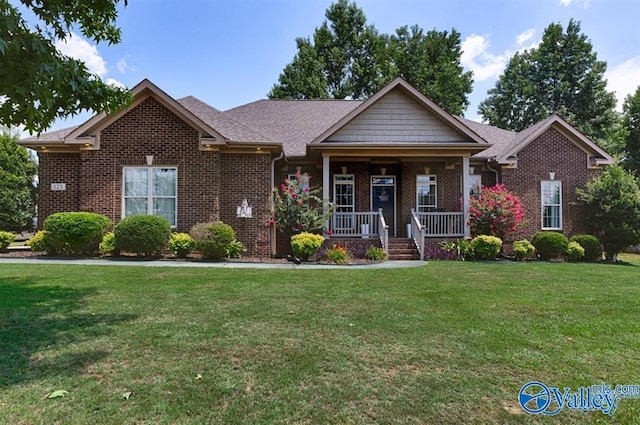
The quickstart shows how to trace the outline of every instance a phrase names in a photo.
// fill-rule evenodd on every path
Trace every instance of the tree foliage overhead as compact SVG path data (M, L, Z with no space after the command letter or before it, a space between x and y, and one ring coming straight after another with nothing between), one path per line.
M623 127L626 131L624 139L624 165L630 170L636 171L636 173L640 172L640 85L633 94L628 95L625 99L623 106Z
M380 34L373 25L368 25L363 10L349 0L339 0L327 9L324 22L315 31L311 38L296 38L297 52L292 62L285 67L269 94L269 98L311 99L326 98L343 99L347 98L360 99L369 97L395 78L402 77L450 113L461 114L468 104L467 96L472 90L472 72L464 72L460 63L461 47L460 33L454 30L450 32L433 30L425 32L418 26L398 28L393 35Z
M35 196L34 177L37 172L37 165L34 159L25 148L16 144L17 136L3 131L0 135L0 230L18 232L31 229L33 224L32 220L35 214Z
M113 111L130 101L130 94L126 89L107 84L97 76L90 73L83 62L63 55L55 48L55 42L69 36L72 28L76 28L86 37L96 42L119 43L121 34L115 24L118 2L126 4L128 0L95 0L90 2L59 0L38 1L21 0L22 4L33 12L39 21L37 25L29 26L18 9L5 0L0 0L0 125L10 127L23 125L29 132L43 132L57 119L73 115L84 110L101 111Z
M489 96L479 105L479 112L488 123L499 127L516 131L520 131L553 114L558 114L591 138L606 145L609 138L614 137L617 117L613 109L616 103L615 94L607 91L604 76L607 62L599 61L590 41L581 31L579 22L570 20L565 33L561 24L553 23L545 29L540 46L536 48L514 55L493 88L488 91Z
M617 261L617 254L624 249L640 242L640 182L635 175L627 171L618 164L607 167L600 176L588 183L584 189L578 189L579 199L588 205L589 219L594 228L596 235L602 242L607 260L613 262Z

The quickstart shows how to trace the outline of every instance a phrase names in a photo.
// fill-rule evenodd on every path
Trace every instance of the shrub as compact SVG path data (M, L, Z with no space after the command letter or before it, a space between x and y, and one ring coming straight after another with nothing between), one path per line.
M495 260L500 252L502 245L502 240L496 236L484 235L480 235L471 240L471 246L474 252L476 259L481 260Z
M577 243L584 248L584 255L583 260L588 261L594 261L598 260L602 258L602 247L601 243L598 238L592 235L584 234L576 234L569 240Z
M168 246L171 251L175 252L177 258L186 258L191 251L195 248L195 240L187 233L172 233L170 237Z
M300 258L305 261L319 250L324 240L324 236L305 232L298 234L291 237L291 245L293 253L295 256Z
M446 242L442 242L441 245L442 249L452 254L454 257L450 259L457 259L462 261L471 260L475 258L473 247L471 244L471 241L463 239L458 239L458 240Z
M337 244L335 244L332 248L326 251L326 259L330 262L337 264L345 264L349 262L350 258L347 251L345 247Z
M425 246L425 250L424 255L425 260L457 260L461 259L457 253L457 252L447 250L441 246L437 246L429 245L430 246Z
M524 223L524 209L519 198L511 193L503 184L490 187L482 187L481 195L470 199L469 215L472 235L490 235L495 236L504 240L511 234L521 228Z
M514 242L513 247L513 252L517 260L522 260L532 258L535 252L535 248L529 241L525 239L526 240L521 240Z
M199 223L193 226L189 233L195 240L195 247L205 259L220 260L228 255L229 246L235 241L235 233L232 227L220 221L213 223Z
M566 254L568 260L571 261L577 261L584 256L585 250L580 244L574 241L568 243Z
M115 249L119 252L128 252L137 254L139 256L150 256L159 255L167 245L171 234L171 224L163 217L151 215L135 215L122 219L115 227Z
M45 251L50 255L65 255L69 256L88 255L92 255L99 251L99 245L104 235L111 229L113 224L106 216L94 213L86 212L63 212L53 214L47 217L44 223L44 243Z
M35 233L26 243L30 248L30 250L34 252L38 252L45 251L44 239L45 231L41 230Z
M567 252L568 242L567 237L560 233L551 231L544 231L534 234L531 241L535 248L539 256L543 260L547 260L561 257Z
M4 231L0 231L0 252L5 252L9 246L15 239L15 234L10 232Z
M369 260L376 261L384 261L386 258L386 254L383 248L377 247L370 247L367 251L365 255L365 258Z
M112 232L107 232L104 236L99 246L100 253L103 255L110 255L114 253L116 249L116 243L115 234Z
M230 258L241 258L242 254L247 251L242 242L241 242L237 240L233 240L229 245L227 249L227 256Z

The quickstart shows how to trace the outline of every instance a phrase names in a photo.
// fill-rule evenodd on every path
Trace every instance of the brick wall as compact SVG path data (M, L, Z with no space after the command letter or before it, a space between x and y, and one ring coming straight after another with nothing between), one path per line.
M536 232L541 230L541 192L540 181L549 179L549 172L555 172L555 180L562 181L562 209L563 233L570 235L587 231L586 212L584 206L576 205L577 201L576 188L582 187L590 180L599 174L599 170L588 169L586 153L579 148L554 128L550 128L518 153L518 167L513 169L502 168L502 183L520 197L525 209L527 223L523 236L529 238Z
M38 152L39 163L38 178L39 178L38 193L38 228L42 228L45 218L50 215L56 212L78 211L80 203L80 184L79 180L80 164L80 155L71 153L54 153ZM51 183L66 183L66 190L62 191L51 191Z

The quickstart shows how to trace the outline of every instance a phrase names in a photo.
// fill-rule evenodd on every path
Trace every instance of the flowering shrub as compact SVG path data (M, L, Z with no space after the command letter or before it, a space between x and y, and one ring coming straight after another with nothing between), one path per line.
M430 246L425 246L425 250L424 255L425 260L454 260L463 259L454 251L450 251L441 246L428 245Z
M291 243L292 250L295 256L300 258L304 261L306 261L320 249L324 240L324 236L305 232L292 236Z
M329 220L333 211L333 205L319 196L320 188L303 185L302 181L309 181L309 175L297 173L295 179L285 179L279 188L273 188L274 211L271 220L271 224L275 224L280 231L288 231L295 235L302 232L321 233L324 229L325 222Z
M332 248L326 251L326 257L328 261L337 264L345 264L349 262L350 258L346 248L341 245L335 244Z
M518 197L510 193L504 185L498 185L490 187L482 187L481 195L476 198L471 198L469 211L471 232L473 236L480 235L492 235L504 240L510 235L522 227L524 220L524 209Z
M480 235L471 240L471 247L473 250L476 259L481 260L495 260L500 252L502 245L502 240L496 236L484 235Z

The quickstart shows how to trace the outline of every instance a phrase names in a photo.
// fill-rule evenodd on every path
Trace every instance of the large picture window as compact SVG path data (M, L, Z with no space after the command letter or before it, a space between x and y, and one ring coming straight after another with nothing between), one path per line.
M416 183L417 195L417 203L416 201L417 212L432 212L437 210L437 180L435 175L418 175Z
M541 202L542 230L562 230L562 190L561 181L541 181Z
M335 207L334 222L334 229L351 229L353 225L353 216L350 214L355 211L354 184L354 175L338 174L340 175L334 175L334 203Z
M177 203L177 168L149 167L125 167L123 171L123 217L142 214L157 215L166 218L172 226L176 227Z

